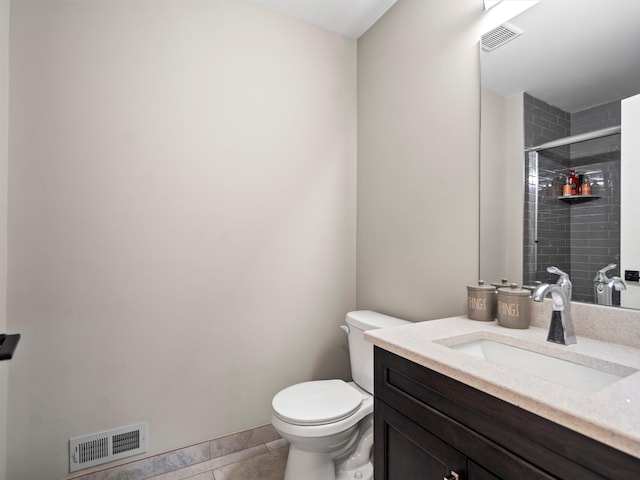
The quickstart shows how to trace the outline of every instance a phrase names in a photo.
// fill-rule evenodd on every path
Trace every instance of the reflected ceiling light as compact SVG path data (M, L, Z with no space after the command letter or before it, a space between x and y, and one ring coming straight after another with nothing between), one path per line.
M502 1L503 0L483 0L484 2L484 7L485 11L488 10L494 6Z
M487 33L502 24L507 22L526 10L537 4L541 0L499 0L495 1L489 0L485 0L485 9L486 11L482 23L482 30L481 34ZM486 7L488 3L494 3L489 11Z

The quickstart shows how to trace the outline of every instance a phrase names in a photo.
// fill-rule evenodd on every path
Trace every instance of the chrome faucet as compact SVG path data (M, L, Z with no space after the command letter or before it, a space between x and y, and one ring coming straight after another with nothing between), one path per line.
M553 304L552 315L547 338L547 341L567 345L578 343L577 342L571 317L571 303L565 291L560 285L543 283L534 290L532 297L535 302L542 302L549 292L552 298Z
M572 284L568 274L564 272L555 266L548 266L547 272L561 276L554 285L546 283L539 285L533 292L532 297L534 301L542 302L549 292L552 297L553 305L552 316L547 337L547 341L568 345L577 343L572 321L571 312Z
M617 264L612 263L599 270L594 279L594 288L596 304L603 305L613 305L613 298L612 293L614 289L618 291L624 290L626 289L626 285L622 279L618 276L608 277L606 273L607 272L617 267Z

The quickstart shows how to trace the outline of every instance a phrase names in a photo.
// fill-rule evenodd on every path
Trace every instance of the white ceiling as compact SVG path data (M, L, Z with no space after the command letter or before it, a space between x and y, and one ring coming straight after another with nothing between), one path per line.
M640 93L640 0L543 0L508 22L524 30L522 35L491 52L482 52L482 85L505 96L524 91L568 112L573 112Z
M358 38L370 28L397 0L254 0L259 3L278 12L294 17L299 18L331 31L337 32L353 38Z

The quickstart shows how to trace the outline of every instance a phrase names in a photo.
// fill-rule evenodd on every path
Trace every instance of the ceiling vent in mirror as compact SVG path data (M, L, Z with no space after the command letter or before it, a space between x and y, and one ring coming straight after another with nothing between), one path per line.
M483 50L487 51L491 51L503 45L513 39L522 34L523 30L509 23L505 23L482 35L481 40Z

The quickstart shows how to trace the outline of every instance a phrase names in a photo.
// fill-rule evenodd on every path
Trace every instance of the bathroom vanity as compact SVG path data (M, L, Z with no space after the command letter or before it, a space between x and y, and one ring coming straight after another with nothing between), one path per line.
M380 480L433 479L505 479L640 479L640 349L579 337L577 345L569 347L546 343L546 329L534 327L526 330L506 330L491 322L472 322L463 316L368 332L366 337L375 344L375 479ZM503 343L534 356L522 363L523 367L544 364L547 356L552 358L548 372L525 373L519 370L520 358L506 356L514 364L507 366L474 355L466 346L487 342ZM586 372L563 371L562 362L587 368ZM577 377L577 383L564 382L564 376ZM592 370L596 377L602 372L603 377L590 384Z

